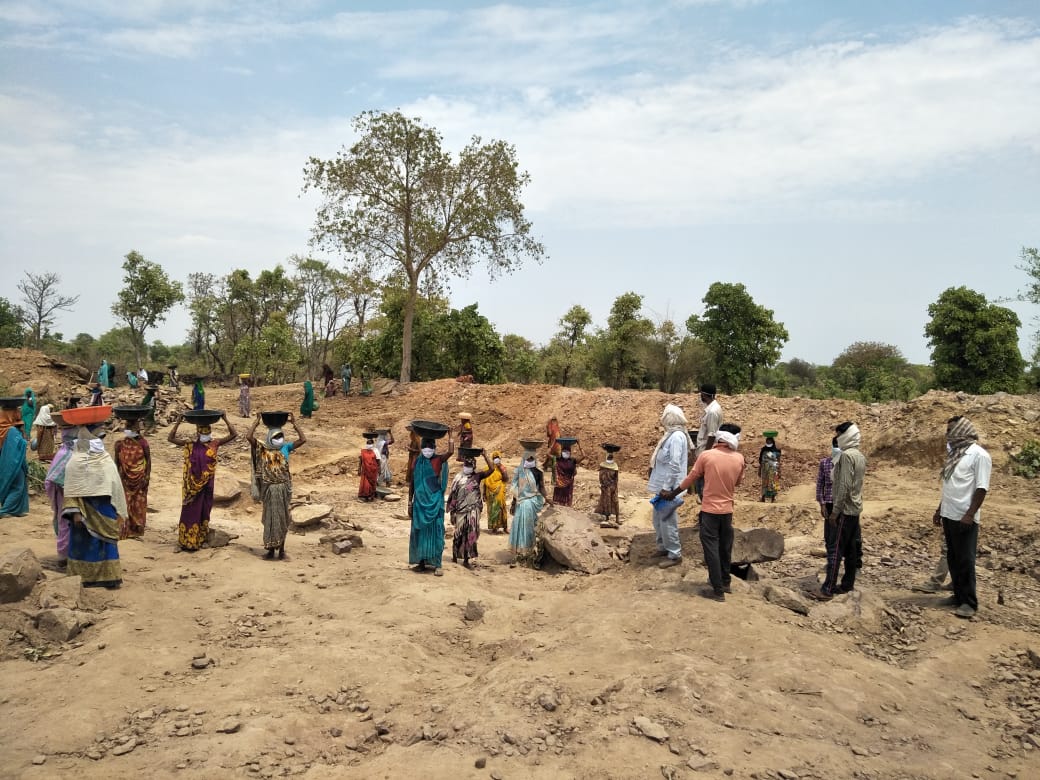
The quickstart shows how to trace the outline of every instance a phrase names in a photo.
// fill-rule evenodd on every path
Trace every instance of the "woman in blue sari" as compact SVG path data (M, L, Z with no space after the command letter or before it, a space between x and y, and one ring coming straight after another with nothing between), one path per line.
M122 580L118 548L121 526L128 513L124 491L115 463L107 453L100 438L96 438L84 427L80 427L74 451L67 464L65 474L63 515L69 520L70 530L67 571L70 576L80 576L84 587L119 588Z
M416 460L413 471L412 482L413 495L410 507L411 525L409 544L409 564L414 566L415 571L422 572L431 566L436 576L442 576L442 560L445 538L445 494L448 478L448 461L454 452L453 442L449 432L447 453L437 453L434 439L424 438L421 442L420 456Z
M203 410L205 407L205 392L202 380L200 379L196 379L192 392L192 396L193 410Z
M515 470L511 485L511 490L514 496L515 505L512 527L510 531L510 547L519 563L535 563L540 556L536 541L536 526L539 513L546 502L544 479L543 473L536 465L535 452L528 450L523 453L522 465Z
M29 505L26 452L27 448L26 441L19 428L22 424L20 409L1 409L0 414L0 517L13 516L23 516L28 513Z

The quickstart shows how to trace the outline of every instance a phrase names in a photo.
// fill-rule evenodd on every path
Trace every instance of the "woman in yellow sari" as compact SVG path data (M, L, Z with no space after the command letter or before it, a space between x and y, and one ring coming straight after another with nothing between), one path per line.
M487 507L488 530L492 532L508 532L508 516L506 505L509 478L507 470L501 461L501 455L500 451L493 451L492 456L492 469L489 475L482 482L483 497Z

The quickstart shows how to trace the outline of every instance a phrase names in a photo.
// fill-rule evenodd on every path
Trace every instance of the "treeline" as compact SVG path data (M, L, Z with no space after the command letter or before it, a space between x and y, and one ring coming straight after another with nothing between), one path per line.
M910 399L937 385L934 367L910 364L895 345L861 341L849 346L829 365L816 365L801 359L777 362L789 335L770 310L755 302L742 284L714 283L703 298L704 312L680 322L670 319L655 322L644 314L642 295L628 291L615 299L605 323L597 323L583 306L575 305L559 317L557 330L546 344L536 344L520 334L500 334L475 303L457 310L430 280L415 301L412 376L416 382L471 374L478 383L541 382L584 388L608 387L690 392L699 382L712 381L728 394L752 389L784 396L854 399L865 402ZM39 343L9 302L0 298L0 335L5 346L31 345L92 369L103 357L129 371L139 361L149 369L176 363L183 376L230 376L247 371L266 383L280 383L318 377L324 363L338 369L344 362L371 375L393 376L399 368L407 290L401 283L374 284L365 274L348 274L314 258L293 258L289 269L279 265L254 277L242 268L225 275L190 274L183 299L192 317L184 344L142 343L129 324L114 328L96 338L83 332L68 342L41 323ZM978 294L960 288L947 291L933 307L929 331L944 333L950 322L963 324L966 308L1004 328L1003 341L993 335L994 323L972 335L989 340L990 364L981 382L962 375L955 386L978 392L1022 389L1027 384L1017 346L1017 327L1006 309L978 300ZM948 375L959 352L971 351L970 345L951 345L946 338L943 369ZM152 312L162 303L151 300Z

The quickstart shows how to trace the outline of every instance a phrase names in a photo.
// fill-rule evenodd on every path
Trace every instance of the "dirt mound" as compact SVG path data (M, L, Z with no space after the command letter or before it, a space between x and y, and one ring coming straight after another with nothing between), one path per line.
M64 408L64 399L74 392L82 395L85 388L83 384L92 375L88 369L50 357L39 351L24 349L0 348L0 387L13 394L22 394L27 387L31 387L43 403L54 403Z

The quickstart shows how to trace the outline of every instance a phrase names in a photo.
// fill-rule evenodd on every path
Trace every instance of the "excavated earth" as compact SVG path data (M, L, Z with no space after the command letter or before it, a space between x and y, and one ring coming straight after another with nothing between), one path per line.
M644 478L662 407L677 402L696 426L700 413L696 396L529 385L484 386L447 380L404 386L380 381L371 397L324 398L312 419L302 421L309 441L292 459L298 520L308 513L313 523L289 534L287 561L263 560L261 511L248 495L248 448L242 437L221 449L214 545L191 555L176 549L182 451L166 442L167 423L190 394L164 390L159 429L150 436L154 458L147 530L143 540L120 542L124 582L120 591L81 592L57 570L50 510L44 494L33 495L28 517L0 519L0 555L28 547L43 564L44 578L26 600L0 606L0 777L226 777L639 778L1029 778L1040 765L1040 519L1038 482L1010 475L1008 460L1029 439L1040 439L1040 397L931 392L911 402L876 405L747 394L720 398L726 418L745 427L744 455L754 463L762 430L776 429L784 455L783 489L775 504L761 504L753 470L739 492L735 525L778 529L787 541L780 560L755 565L758 582L739 582L724 604L698 597L706 571L691 553L681 566L661 571L632 540L652 528ZM591 577L557 566L513 567L506 536L483 533L473 570L445 562L445 577L414 573L407 565L408 524L403 501L358 502L356 468L362 430L391 427L396 491L402 494L407 422L416 417L454 423L460 410L472 413L477 444L501 451L511 470L519 460L518 437L541 434L551 414L585 446L573 504L587 513L595 506L600 442L620 444L622 525L601 530L615 565ZM971 416L994 460L993 482L983 512L978 569L980 609L973 621L958 620L937 596L913 592L939 554L939 539L930 519L937 502L945 420L955 413ZM822 521L813 497L817 464L828 451L834 424L857 420L869 461L863 521L864 561L855 592L818 605L801 597L822 569ZM15 393L28 383L54 400L85 389L83 372L29 351L2 350L0 383ZM253 409L297 409L303 391L298 385L254 388ZM38 616L63 595L79 634L62 639ZM226 409L241 435L250 422L237 416L237 387L208 387L208 407ZM697 522L692 498L680 511L684 529ZM109 393L119 403L142 394L123 387ZM351 537L350 551L337 556L330 543Z

